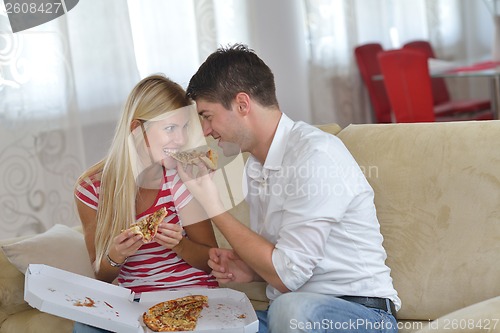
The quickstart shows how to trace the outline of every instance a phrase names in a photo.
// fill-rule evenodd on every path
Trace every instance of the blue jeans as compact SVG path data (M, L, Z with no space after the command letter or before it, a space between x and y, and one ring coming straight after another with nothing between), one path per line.
M398 333L396 318L391 314L382 310L371 308L328 295L303 292L291 292L282 295L272 302L267 311L256 311L259 319L259 333L267 333L312 332L317 333L324 332L361 333Z
M79 322L75 322L73 330L73 333L112 333L112 332L107 330L91 326Z

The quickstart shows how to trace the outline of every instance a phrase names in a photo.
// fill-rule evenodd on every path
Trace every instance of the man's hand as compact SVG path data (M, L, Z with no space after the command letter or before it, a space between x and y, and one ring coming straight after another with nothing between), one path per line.
M208 264L212 269L212 273L216 278L219 283L237 282L242 283L253 282L256 278L256 274L246 263L242 261L234 251L229 249L211 248L209 251L209 259Z
M179 176L190 192L202 206L210 218L211 217L224 213L225 209L220 199L217 187L212 178L213 174L209 171L204 163L200 161L196 166L199 171L194 175L193 165L189 165L185 166L179 162L177 164L177 169Z

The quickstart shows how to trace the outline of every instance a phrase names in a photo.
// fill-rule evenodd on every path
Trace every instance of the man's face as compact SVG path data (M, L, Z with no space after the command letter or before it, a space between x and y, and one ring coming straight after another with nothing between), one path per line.
M228 110L220 103L209 102L203 99L198 99L196 102L198 113L201 118L203 132L205 136L211 136L218 141L218 145L222 150L225 156L232 156L241 152L244 147L245 132L240 118L235 110Z

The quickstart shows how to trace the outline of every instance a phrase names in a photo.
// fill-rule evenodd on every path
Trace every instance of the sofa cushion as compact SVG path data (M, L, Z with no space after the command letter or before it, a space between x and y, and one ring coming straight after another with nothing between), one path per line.
M89 277L94 277L94 273L89 259L82 233L81 233L65 225L57 224L44 233L24 239L15 243L2 245L2 249L5 255L8 259L20 272L25 273L27 268L30 263L44 264Z
M497 265L500 251L500 134L500 121L464 121L445 123L350 125L338 134L364 171L375 192L375 203L388 256L387 263L391 269L395 287L402 301L402 307L398 314L398 319L423 320L433 319L467 306L500 295L500 265Z
M329 124L314 125L318 128L325 132L329 133L333 135L337 135L342 129L339 124L333 123L327 123Z

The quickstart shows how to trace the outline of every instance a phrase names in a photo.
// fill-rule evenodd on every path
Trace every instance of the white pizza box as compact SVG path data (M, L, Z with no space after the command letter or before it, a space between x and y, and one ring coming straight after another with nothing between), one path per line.
M42 264L30 264L25 275L25 290L24 299L32 306L43 312L105 329L122 333L145 333L139 321L139 314L143 312L142 304L134 302L134 293L128 289Z
M142 294L140 302L148 308L153 305L166 300L173 299L189 295L197 295L199 294L208 296L208 307L204 308L198 320L195 332L210 333L230 332L231 333L253 333L258 332L259 324L256 314L247 296L241 292L227 288L187 288L174 291L161 291ZM152 331L146 328L146 332L152 332Z
M142 293L139 302L134 301L135 294L128 289L83 276L42 264L30 264L26 272L24 299L33 307L47 313L112 331L123 333L138 333L151 332L142 324L142 315L150 306L163 301L193 294L202 294L208 296L209 306L202 311L195 331L205 333L225 332L230 333L253 333L258 331L258 320L250 302L244 293L226 288L189 288L172 291L163 291Z

